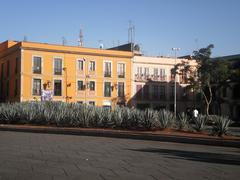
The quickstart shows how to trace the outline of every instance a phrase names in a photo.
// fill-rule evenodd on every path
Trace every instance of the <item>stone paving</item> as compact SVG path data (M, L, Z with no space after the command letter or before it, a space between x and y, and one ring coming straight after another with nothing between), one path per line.
M64 135L12 132L4 131L0 131L0 180L39 180L61 180L68 179L77 180L81 179L88 180L113 180L117 179L128 180L143 180L171 179L175 180L188 179L194 179L225 180L239 179L240 175L240 149L236 148L187 144L125 139Z

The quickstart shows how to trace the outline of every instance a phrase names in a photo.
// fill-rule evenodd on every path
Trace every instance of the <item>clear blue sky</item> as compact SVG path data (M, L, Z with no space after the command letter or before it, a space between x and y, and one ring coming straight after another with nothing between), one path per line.
M135 42L139 43L146 55L173 55L171 47L178 47L182 48L178 55L182 55L191 54L193 50L206 46L212 42L215 46L213 53L213 57L240 53L240 0L4 0L0 1L1 13L0 42L8 39L15 40L23 40L24 35L30 41L61 44L63 35L66 39L68 45L77 45L77 41L79 33L79 28L83 29L85 47L98 47L100 39L106 48L111 47L119 42L126 43L128 39L128 27L130 19L135 26Z

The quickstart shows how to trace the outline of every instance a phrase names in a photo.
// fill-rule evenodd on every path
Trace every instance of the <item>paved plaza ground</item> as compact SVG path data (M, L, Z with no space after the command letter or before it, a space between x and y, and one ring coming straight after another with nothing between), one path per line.
M171 179L175 180L180 179L193 179L224 180L239 179L240 175L240 148L186 144L180 143L172 143L156 141L149 141L126 139L65 135L14 132L0 131L0 180L5 180L12 179L21 180L25 179L30 180L52 180L75 179L93 180L97 179L102 180L113 180L117 179L128 180L132 180L136 179L143 180Z

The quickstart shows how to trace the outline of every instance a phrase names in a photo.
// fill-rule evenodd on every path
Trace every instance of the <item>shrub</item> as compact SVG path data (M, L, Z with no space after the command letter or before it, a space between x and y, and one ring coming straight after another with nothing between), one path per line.
M194 126L193 127L196 131L201 132L205 127L206 122L207 120L206 116L200 114L197 118L193 118L194 122Z
M163 129L165 129L171 127L175 119L174 114L171 112L164 109L157 112L157 119L159 123L159 127Z
M186 115L183 111L182 113L178 114L178 118L179 116L177 123L179 129L181 130L187 128L188 128L189 124L188 119L187 113Z
M141 123L142 127L146 129L150 129L154 127L155 121L155 111L154 111L150 109L146 109L143 111L142 112L140 116L141 118Z
M226 135L227 135L227 131L229 130L229 127L232 121L228 117L222 116L212 116L212 119L214 123L213 125L212 132L213 135L217 135L221 137L221 136Z

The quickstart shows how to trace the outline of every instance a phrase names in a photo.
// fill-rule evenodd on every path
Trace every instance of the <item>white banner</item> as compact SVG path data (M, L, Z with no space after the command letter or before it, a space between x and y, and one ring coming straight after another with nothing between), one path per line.
M52 100L53 94L52 90L42 90L41 101L51 101Z

